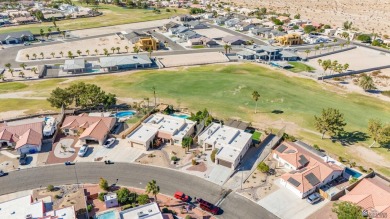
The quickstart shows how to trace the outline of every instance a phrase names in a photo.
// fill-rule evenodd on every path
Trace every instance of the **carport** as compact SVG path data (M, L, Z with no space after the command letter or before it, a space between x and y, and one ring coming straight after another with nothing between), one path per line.
M230 168L232 167L232 163L221 159L217 159L217 164Z

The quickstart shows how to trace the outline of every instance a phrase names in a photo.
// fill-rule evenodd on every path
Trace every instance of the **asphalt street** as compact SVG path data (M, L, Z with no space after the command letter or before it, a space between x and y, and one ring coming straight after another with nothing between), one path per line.
M76 165L69 166L61 165L57 165L34 168L11 172L6 176L0 178L0 195L41 187L45 187L50 184L54 185L58 185L82 183L98 183L99 177L105 177L111 185L118 179L118 185L141 188L145 188L147 182L154 179L160 187L160 192L172 196L177 189L193 197L200 197L213 203L217 203L221 198L222 188L214 184L195 176L168 169L142 165L126 163L117 163L110 165L106 165L103 163L76 163ZM243 219L278 218L260 206L249 200L233 192L221 201L220 207L224 212L217 218L230 219Z

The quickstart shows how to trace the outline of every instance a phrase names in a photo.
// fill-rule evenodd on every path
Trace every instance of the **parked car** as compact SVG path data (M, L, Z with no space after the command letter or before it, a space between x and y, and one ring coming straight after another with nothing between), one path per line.
M21 153L19 159L19 164L22 165L26 165L27 163L27 154L23 153Z
M85 156L85 155L88 150L88 145L84 144L80 149L78 153L78 156L81 157Z
M24 46L28 46L32 44L29 42L24 42Z
M114 138L110 138L108 139L104 142L103 147L108 148L112 146L116 139Z
M2 170L0 170L0 177L5 175L5 172Z
M202 199L197 199L197 201L200 205L200 208L208 212L214 214L212 215L217 215L219 213L220 209L220 208Z
M322 200L322 198L319 193L315 192L317 193L314 193L308 196L307 198L307 202L311 203L309 204L314 204Z
M183 192L177 191L176 191L174 195L175 198L181 200L185 202L189 201L189 196L184 194Z

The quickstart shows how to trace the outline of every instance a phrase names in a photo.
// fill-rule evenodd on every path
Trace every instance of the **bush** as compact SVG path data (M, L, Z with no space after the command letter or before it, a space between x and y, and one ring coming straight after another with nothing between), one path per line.
M47 187L47 191L51 192L55 190L53 189L55 189L53 185L48 185Z
M186 215L185 219L192 219L190 215Z
M386 96L390 97L390 90L386 91L382 91L381 94Z
M257 165L257 169L263 173L264 173L268 172L270 168L269 167L268 165L263 162L260 162L258 166Z
M356 162L351 162L350 165L351 168L356 167Z
M104 193L99 193L98 198L100 201L104 201L104 196L108 193L106 193L102 192Z
M173 161L179 161L179 158L175 157L177 156L172 156L171 159Z
M342 163L344 162L344 158L340 156L338 158L339 162L343 162Z
M210 157L211 161L214 163L215 162L215 158L216 154L218 151L218 149L214 149L211 154Z
M295 137L286 133L283 134L283 139L287 141L294 142L297 140Z
M352 184L358 181L358 179L354 177L351 177L349 181L350 184Z
M132 204L125 204L127 205L123 205L121 208L122 211L127 209L132 208Z
M192 165L197 165L197 161L194 159L192 159Z
M366 173L367 172L366 168L365 170L363 166L360 166L358 167L360 171Z
M107 191L109 187L108 184L107 180L103 178L100 178L99 185L100 188L106 191Z
M319 146L315 144L313 146L315 150L320 151L321 150Z
M130 192L127 188L122 188L120 189L116 192L118 201L121 204L127 204L129 202Z
M166 12L170 12L170 9L168 8L167 7Z
M93 207L93 205L92 204L88 204L87 207L87 211L90 212L92 211Z
M55 195L54 198L56 199L60 199L63 198L59 195Z
M136 200L139 205L143 205L149 203L149 196L146 194L142 194L138 196Z

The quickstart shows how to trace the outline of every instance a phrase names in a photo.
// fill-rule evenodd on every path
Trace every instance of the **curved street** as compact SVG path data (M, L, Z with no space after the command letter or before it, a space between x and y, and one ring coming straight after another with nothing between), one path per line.
M40 167L11 172L6 176L0 178L0 195L42 187L45 187L50 184L57 185L83 183L97 183L100 177L106 178L110 184L115 183L117 178L119 185L141 188L144 189L148 181L155 179L160 187L162 194L173 195L176 190L180 190L193 197L200 197L215 204L220 198L222 188L212 183L195 176L168 169L127 163L117 163L110 165L106 165L103 163L77 163L71 166L59 165ZM224 212L218 218L234 219L261 218L278 218L260 206L237 194L232 192L219 205Z

